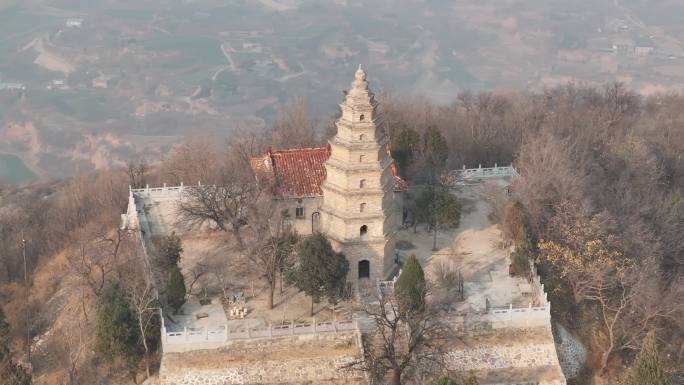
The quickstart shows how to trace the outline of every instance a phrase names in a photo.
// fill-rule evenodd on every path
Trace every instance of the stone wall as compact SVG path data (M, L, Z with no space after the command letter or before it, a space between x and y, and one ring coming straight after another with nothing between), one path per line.
M180 353L165 353L162 359L159 378L161 385L201 385L254 384L281 384L330 383L336 381L346 381L343 383L363 383L363 374L357 371L347 369L343 367L359 357L356 334L346 335L332 336L314 341L301 339L297 337L254 341L242 341L223 349L202 350Z
M220 368L208 369L195 368L191 371L183 370L165 369L160 378L162 385L216 385L239 384L288 384L311 383L346 379L353 380L362 380L359 372L341 369L345 365L352 361L354 357L342 357L340 358L315 358L303 360L289 360L258 362L233 366L229 365Z
M556 358L555 346L552 341L544 344L483 346L473 346L464 350L452 351L447 354L447 362L450 369L459 372L466 372L471 370L498 369L521 367L550 366L559 364Z
M549 328L534 327L527 329L516 329L494 330L487 333L474 336L465 336L453 344L446 354L445 362L449 370L461 373L474 372L480 384L485 385L503 384L510 385L524 384L545 385L565 385L566 381L558 361L555 344Z
M283 201L288 211L289 216L290 216L288 221L300 235L308 235L315 231L320 231L321 222L320 215L320 206L322 202L322 197L306 197L308 198L294 199L288 199ZM303 217L296 217L296 208L303 208ZM312 217L314 213L318 213L318 219L316 220Z
M556 346L561 367L566 378L573 378L579 374L583 368L588 354L586 349L577 337L576 337L561 325L556 322L554 331L555 331L557 338Z

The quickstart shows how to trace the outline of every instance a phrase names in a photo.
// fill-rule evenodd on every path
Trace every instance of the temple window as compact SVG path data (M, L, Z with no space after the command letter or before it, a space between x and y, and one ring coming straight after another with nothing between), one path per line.
M366 186L366 181L365 179L361 179L359 183L359 188L365 188Z
M359 158L359 162L362 163L365 161L365 155L360 155Z
M368 230L367 225L364 225L360 227L360 237L363 239L366 235Z
M304 218L304 208L302 207L297 207L295 210L296 218Z
M362 121L363 121L365 117L364 118L364 114L362 114L359 116L359 120Z
M366 205L366 203L361 203L360 205L360 209L359 209L361 213L363 213L365 209Z

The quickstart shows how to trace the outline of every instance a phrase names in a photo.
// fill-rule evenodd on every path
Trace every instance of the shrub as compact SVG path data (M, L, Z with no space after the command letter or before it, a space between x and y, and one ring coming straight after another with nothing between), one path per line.
M109 282L98 300L96 316L96 351L101 358L106 361L111 361L116 358L122 358L132 365L140 358L141 352L138 342L140 337L137 326L137 320L126 299L125 294L118 283Z
M399 299L399 303L404 307L405 311L423 311L425 304L425 288L426 288L424 272L415 254L411 254L404 265L401 273L395 285L395 293Z
M448 377L445 376L433 382L432 385L458 385L452 378Z
M625 385L667 385L668 382L660 361L655 333L652 331L648 333L643 342L642 347L635 360L625 382Z
M303 241L298 250L298 265L289 271L286 277L287 281L312 298L311 316L313 313L313 304L319 302L322 297L326 297L333 306L342 295L346 282L349 266L344 254L334 251L328 239L319 232L310 236Z
M186 289L183 276L178 266L173 266L170 270L166 290L166 298L168 303L174 310L177 313L185 302L186 300Z
M170 235L161 237L159 241L158 252L159 258L158 262L161 268L168 270L179 263L183 251L181 239L174 232Z

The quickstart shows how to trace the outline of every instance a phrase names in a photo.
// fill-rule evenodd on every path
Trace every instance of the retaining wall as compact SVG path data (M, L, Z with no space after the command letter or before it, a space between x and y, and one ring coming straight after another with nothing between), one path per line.
M229 347L220 349L194 351L181 353L165 353L162 360L159 377L161 385L188 385L267 384L317 383L333 381L348 383L361 383L365 381L362 373L344 367L358 358L357 339L354 333L322 336L320 340L312 341L302 336L298 336L266 340L237 341ZM307 350L322 349L326 353L318 355L307 354Z
M234 346L235 342L242 341L277 340L291 341L318 340L327 340L355 336L358 332L356 321L340 321L335 323L329 322L302 323L250 328L246 327L234 330L223 329L210 329L204 328L174 332L168 332L162 324L162 344L164 353L181 352L186 352L194 350L211 349L216 349L229 346Z

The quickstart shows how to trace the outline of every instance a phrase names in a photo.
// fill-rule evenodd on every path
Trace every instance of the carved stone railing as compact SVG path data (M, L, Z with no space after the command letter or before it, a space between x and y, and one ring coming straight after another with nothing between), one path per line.
M379 297L387 296L393 293L396 282L401 274L401 268L396 275L390 280L377 280L377 290Z
M480 164L478 168L467 169L464 165L462 169L450 170L445 173L444 178L447 184L459 184L457 183L473 179L503 177L515 177L520 176L512 164L508 166L499 166L495 163L494 167L487 167L483 168Z
M163 348L165 352L196 350L210 348L216 348L227 345L234 341L240 341L277 338L291 336L305 336L316 337L322 335L333 335L339 333L358 332L357 320L325 321L315 321L298 323L292 322L283 324L252 327L247 325L241 326L231 329L228 324L217 327L183 328L183 330L169 331L162 316L162 324L161 331Z

